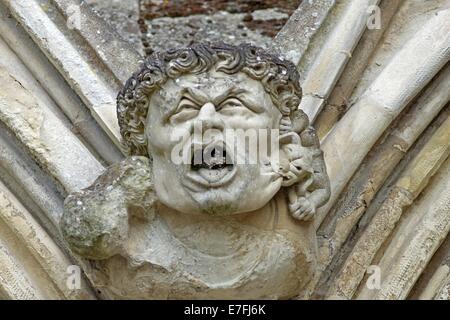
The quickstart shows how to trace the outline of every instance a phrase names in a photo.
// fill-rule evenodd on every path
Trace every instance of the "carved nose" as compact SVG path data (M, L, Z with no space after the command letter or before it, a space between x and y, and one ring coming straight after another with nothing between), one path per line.
M214 104L210 102L206 102L201 108L197 119L202 123L203 130L204 129L210 129L212 128L221 130L224 129L224 125L222 120L220 119L219 118Z
M199 119L201 120L205 120L210 117L214 116L214 115L216 112L214 104L210 102L206 102L201 108L199 114Z

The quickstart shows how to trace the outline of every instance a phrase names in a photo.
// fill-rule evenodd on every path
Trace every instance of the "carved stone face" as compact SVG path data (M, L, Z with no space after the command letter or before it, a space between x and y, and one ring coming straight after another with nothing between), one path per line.
M247 133L253 132L258 138L258 144L274 138L271 129L278 129L282 115L265 91L261 83L242 73L230 75L212 70L206 73L185 75L175 80L169 80L153 94L150 101L146 127L149 152L152 156L155 188L160 201L166 205L184 213L203 213L222 215L252 211L261 208L277 193L281 186L282 177L272 170L274 163L269 159L279 151L269 145L267 152L255 154L255 149L243 133L235 130L240 129ZM180 151L185 161L180 161Z

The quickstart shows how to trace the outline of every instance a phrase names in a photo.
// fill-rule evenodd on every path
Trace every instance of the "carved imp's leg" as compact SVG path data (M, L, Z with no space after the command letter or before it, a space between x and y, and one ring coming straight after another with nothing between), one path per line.
M74 252L88 259L106 259L121 252L124 243L128 236L128 212L139 212L149 219L154 214L153 207L155 199L151 174L150 160L145 157L130 157L121 162L110 167L88 188L70 195L65 202L65 208L61 223L61 227L64 237ZM128 210L132 208L143 210Z

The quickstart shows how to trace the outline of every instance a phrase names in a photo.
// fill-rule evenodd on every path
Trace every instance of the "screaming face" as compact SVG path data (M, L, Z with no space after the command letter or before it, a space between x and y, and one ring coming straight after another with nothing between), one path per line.
M203 213L222 215L252 211L261 208L277 193L281 186L282 177L273 170L274 160L278 155L278 147L273 147L274 139L273 130L277 130L282 116L280 112L264 89L261 83L240 72L231 75L211 70L201 74L189 74L181 76L176 80L169 79L152 96L149 103L146 130L148 142L148 151L153 157L153 167L155 187L159 199L166 205L184 213Z

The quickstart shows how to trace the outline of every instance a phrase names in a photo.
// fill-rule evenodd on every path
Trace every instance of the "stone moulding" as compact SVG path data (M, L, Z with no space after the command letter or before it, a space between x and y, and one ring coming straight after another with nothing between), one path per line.
M438 12L394 57L361 97L357 104L353 106L337 124L323 142L323 148L331 182L331 199L325 206L321 208L315 226L318 228L331 207L335 204L337 197L371 148L387 127L450 59L450 47L448 39L450 32L450 26L448 22L450 18L450 10L444 10ZM351 140L341 138L345 136L352 136ZM350 148L356 152L350 153L345 152ZM375 121L367 122L367 118ZM441 34L443 29L448 31Z
M326 236L320 246L331 246L334 250L327 256L322 258L322 268L328 267L335 255L339 253L343 245L348 238L355 224L362 217L380 189L407 152L433 120L450 100L450 70L447 65L427 88L384 140L384 141L371 151L372 156L369 161L365 161L348 184L345 201L336 205L327 217L327 220L317 233Z
M122 155L91 115L88 109L83 104L78 96L54 67L37 45L31 40L29 36L11 15L5 5L0 3L0 31L5 42L21 60L52 98L74 125L74 130L86 140L92 147L95 152L108 163L112 163L121 159Z
M77 31L69 30L66 19L60 20L46 13L37 0L25 1L8 0L4 2L11 13L21 24L82 100L91 111L93 115L114 143L120 148L120 137L115 115L115 96L121 82L114 76L119 71L106 68L99 68L97 63L102 64L102 59L92 61L80 51L75 48L79 47L87 47L99 53L108 44L103 44L95 48L89 47L99 39L88 38L88 44L78 42L65 34ZM92 12L85 10L85 6L78 1L67 1L56 1L55 13L60 7L63 11L70 6L79 6L71 8L80 8L81 21L87 21L90 27L95 29L102 34L106 34L104 24L99 24ZM122 54L117 56L115 65L120 65L120 57L128 59L131 66L136 63L137 55L122 43ZM97 55L109 64L108 56Z
M328 97L342 72L346 64L350 60L353 51L365 30L367 21L364 17L368 16L368 8L372 6L377 6L380 0L362 0L358 1L349 2L341 19L330 34L328 36L327 45L322 49L312 65L304 82L304 98L300 106L305 112L313 124L318 114L321 110L325 101Z
M217 229L217 238L233 235L243 223L249 239L257 239L254 227L272 231L275 225L285 230L275 237L269 232L253 242L243 260L251 262L266 248L256 245L272 239L276 253L285 253L297 246L303 253L303 276L312 278L298 291L298 278L288 278L289 285L276 287L275 291L289 294L274 294L269 298L288 298L300 294L297 298L382 299L450 299L450 285L448 247L449 232L448 211L448 155L436 146L435 134L442 133L449 113L448 82L450 9L446 0L350 1L303 1L274 41L273 48L277 55L291 60L300 71L307 97L301 105L316 121L331 182L331 200L319 209L313 222L301 222L302 227L292 230L292 216L278 213L291 210L280 193L262 211L260 218L247 213L243 219ZM192 256L184 246L173 246L173 229L179 239L207 243L201 230L215 222L201 220L177 222L173 212L149 193L143 206L157 210L145 212L141 206L131 206L132 218L128 226L133 231L127 245L111 247L120 252L109 265L102 260L89 261L81 258L62 240L60 224L65 196L91 185L97 177L116 177L107 166L124 160L115 102L116 94L143 59L81 0L5 0L0 2L0 59L2 88L15 88L0 93L0 299L103 299L133 297L216 297L235 298L236 294L222 295L204 289L219 278L207 278L208 268L191 267L190 272L204 280L195 291L186 286L175 292L165 289L155 293L144 279L130 277L123 269L155 274L154 263L162 265L156 287L168 279L164 272L173 272L176 264ZM155 221L162 250L153 255L132 255L147 250L138 244L145 233L145 221ZM379 4L383 21L381 30L368 30L361 16L371 4ZM262 283L279 284L281 279L269 272L266 280L239 292L239 296L251 298L260 294ZM71 265L81 266L81 290L68 289L66 270ZM212 260L209 251L205 262L224 266L224 278L231 279L242 271L228 268L240 259ZM369 264L378 266L383 276L377 291L366 286ZM126 198L134 185L120 179L111 185L111 192ZM278 264L261 264L264 271L285 267L281 274L289 274L289 259L278 259ZM70 28L68 22L73 10L79 8L84 28ZM339 104L350 102L349 110L329 110L329 105ZM94 216L100 225L115 228L104 216ZM98 243L121 243L118 238L105 238ZM316 228L322 243L315 251ZM199 255L189 265L194 266L206 256ZM245 246L250 242L237 240L228 243ZM419 184L403 184L405 176ZM162 220L158 217L159 209L167 213ZM448 141L438 141L441 147L448 147ZM124 170L122 177L126 179L131 172ZM117 277L104 277L114 271ZM172 177L170 188L176 190ZM196 247L198 254L206 247ZM155 242L151 237L144 245ZM244 276L237 283L245 283Z

